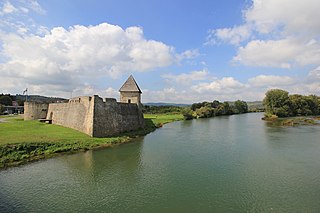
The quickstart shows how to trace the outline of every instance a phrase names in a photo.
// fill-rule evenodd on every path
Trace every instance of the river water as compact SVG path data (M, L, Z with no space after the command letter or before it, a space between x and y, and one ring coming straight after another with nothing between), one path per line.
M140 212L320 212L320 126L278 127L271 127L261 120L262 114L256 113L177 122L168 124L152 133L131 143L112 148L62 156L0 171L0 212Z

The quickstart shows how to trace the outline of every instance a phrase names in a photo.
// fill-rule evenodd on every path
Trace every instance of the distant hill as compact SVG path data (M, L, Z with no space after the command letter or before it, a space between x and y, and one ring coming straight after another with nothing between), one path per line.
M247 102L249 108L256 108L263 109L264 108L263 103L262 101L254 101L250 102Z
M37 95L28 95L27 98L28 101L37 102L46 103L59 102L63 102L67 100L67 99L56 97L49 97ZM18 94L12 97L15 97L15 100L20 101L18 100L23 101L27 100L25 95L21 95Z
M164 103L160 102L154 103L155 102L152 102L148 103L143 103L143 105L154 106L170 106L183 107L192 106L189 104L185 104L169 103Z

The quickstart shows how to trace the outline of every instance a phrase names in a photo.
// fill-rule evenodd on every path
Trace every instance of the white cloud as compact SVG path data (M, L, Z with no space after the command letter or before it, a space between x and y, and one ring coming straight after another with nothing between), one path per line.
M229 28L224 28L211 30L209 34L209 41L214 41L210 43L219 43L216 41L220 41L238 46L242 42L248 40L246 44L238 48L237 55L233 58L233 62L237 62L244 65L251 66L277 67L284 68L290 68L298 66L313 65L319 65L320 57L320 12L320 5L319 0L294 1L290 0L252 0L252 5L243 11L244 23L240 25Z
M25 5L32 10L37 13L42 14L42 15L46 13L46 12L38 2L37 0L24 0Z
M209 83L200 83L191 87L194 92L202 93L206 92L219 93L236 93L240 92L240 89L242 89L246 87L246 86L237 80L232 77L224 77L221 79L215 80Z
M315 69L309 72L308 77L307 75L308 82L313 82L315 81L320 82L320 66Z
M318 0L306 0L302 1L282 0L253 0L252 5L244 14L246 22L254 24L257 31L261 33L271 33L276 30L280 30L287 35L298 34L311 37L318 36L320 32L320 12L320 5Z
M119 91L111 87L109 87L103 92L107 95L102 95L102 97L106 96L107 97L117 98L119 95Z
M43 90L46 90L47 85L66 85L59 90L69 90L81 84L80 78L85 76L90 77L108 76L114 78L133 71L142 72L153 70L160 67L164 67L174 63L176 57L173 48L161 42L152 40L146 40L143 36L143 32L141 28L137 27L131 27L124 29L118 26L105 23L94 26L87 27L78 25L65 29L61 27L53 28L50 33L43 36L28 35L22 36L14 34L1 34L2 48L2 54L8 59L0 65L0 72L3 77L14 77L19 81L25 82L31 85L42 85Z
M238 45L242 42L248 39L251 35L251 30L249 26L250 25L243 25L239 26L236 26L232 28L224 28L213 30L210 31L208 36L207 38L207 42L204 44L213 44L220 43L217 41L220 41L234 45Z
M239 47L237 55L233 59L234 62L238 62L245 65L254 66L276 67L285 68L290 68L294 65L314 65L319 63L320 59L320 45L318 41L313 40L306 42L296 39L289 39L273 40L255 40L251 41L244 47Z
M13 13L19 10L13 6L10 2L6 1L7 2L4 2L0 12L0 15L8 14Z
M282 86L291 85L295 83L297 81L291 77L287 76L283 76L267 75L258 75L258 76L248 79L248 81L249 85L253 87L257 87Z
M198 71L193 71L189 73L182 73L178 75L170 74L165 74L161 76L163 78L169 81L170 81L181 84L190 84L195 81L199 81L207 79L209 76L209 72L206 70L200 70Z
M198 49L194 49L192 50L187 50L177 56L178 60L179 61L180 61L184 59L192 59L198 57L200 54Z
M36 0L20 0L18 1L8 1L4 2L2 8L0 4L0 17L1 15L0 24L0 30L7 33L11 32L17 33L21 35L35 34L40 35L44 34L44 27L36 23L31 17L29 13L34 12L34 15L44 15L46 12Z
M275 88L283 89L287 91L291 94L297 93L298 94L303 94L307 95L312 94L320 95L320 69L318 68L309 72L307 76L303 78L295 78L287 76L267 75L259 75L251 78L246 82L242 83L237 79L233 77L224 77L220 79L210 80L205 80L205 82L199 83L191 87L189 84L179 88L177 84L160 90L144 90L142 96L143 102L160 102L183 103L191 103L216 100L223 101L233 101L238 99L242 100L251 101L262 100L264 97L267 90Z

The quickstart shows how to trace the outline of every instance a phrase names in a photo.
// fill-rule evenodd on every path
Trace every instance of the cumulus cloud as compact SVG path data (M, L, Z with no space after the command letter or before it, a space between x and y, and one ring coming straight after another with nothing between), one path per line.
M191 87L193 91L198 93L211 92L215 94L216 93L236 93L240 92L240 90L246 87L245 85L232 77L224 77L221 79L215 80L211 82L207 83L200 83Z
M283 39L281 40L255 40L251 41L244 47L239 47L237 55L233 58L233 62L241 63L245 65L254 66L276 67L285 68L290 68L294 65L315 65L319 63L320 59L320 45L318 41L314 40L309 41L303 44L303 41L295 39Z
M250 38L251 34L251 30L249 26L250 25L242 25L240 26L236 26L232 28L223 28L214 30L210 30L205 44L216 44L220 41L234 45L238 45L242 42Z
M232 61L249 66L261 66L268 67L291 68L295 66L315 65L319 65L320 57L320 46L319 42L320 28L320 5L318 0L293 1L289 0L252 0L252 4L247 9L243 11L243 24L229 28L224 28L211 30L209 34L209 40L214 42L219 41L235 45L244 44L238 48L237 54Z
M195 81L199 81L207 79L209 76L209 72L206 70L201 70L197 71L193 71L189 73L182 73L177 75L171 74L165 74L161 76L163 78L167 80L168 81L177 83L182 84L190 84Z
M245 22L254 24L256 30L261 33L268 33L279 30L287 35L291 36L294 34L306 36L311 37L318 36L320 32L320 22L318 21L320 18L319 9L320 11L320 5L318 0L293 1L291 0L253 0L251 6L244 13L245 18Z
M295 83L297 81L293 78L288 76L284 76L266 75L258 75L258 76L248 79L248 82L251 87L263 87L278 86L282 86L291 85Z
M168 66L174 62L176 57L173 48L161 42L152 40L146 40L143 36L143 32L141 28L137 27L131 27L124 29L118 26L104 23L94 26L83 26L79 25L71 27L67 29L61 27L53 28L49 33L44 36L28 35L22 36L10 33L1 35L2 47L1 53L7 60L0 64L0 72L3 77L15 77L16 80L25 82L31 85L42 85L45 91L46 85L61 85L60 90L69 90L82 84L81 78L86 77L92 77L107 76L115 78L133 71L142 72L153 70L160 67Z
M258 75L250 78L246 81L242 82L234 77L229 77L215 78L215 80L204 79L204 82L198 83L193 86L185 85L183 87L179 87L176 85L163 89L155 91L156 90L148 90L144 91L143 98L143 102L157 102L190 103L205 101L219 100L220 101L233 101L238 99L242 100L251 101L262 100L264 97L267 90L277 88L283 89L293 94L295 93L308 95L313 94L320 95L320 67L310 71L306 77L302 78L296 78L288 76L268 75Z
M182 53L177 55L177 60L180 61L186 59L192 59L198 57L200 54L198 49L194 49L192 50L187 50Z

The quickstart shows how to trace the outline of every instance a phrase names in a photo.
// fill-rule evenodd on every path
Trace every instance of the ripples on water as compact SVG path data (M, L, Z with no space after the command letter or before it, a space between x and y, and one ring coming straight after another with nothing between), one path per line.
M269 127L261 120L261 114L246 114L172 123L132 143L113 148L63 156L1 171L0 176L0 212L191 212L320 212L320 140L320 126L279 128Z

